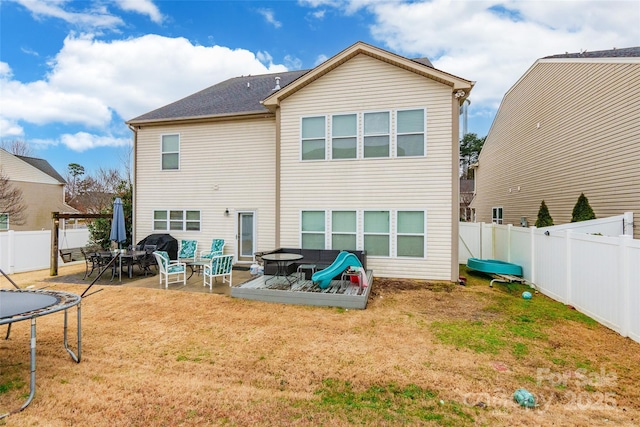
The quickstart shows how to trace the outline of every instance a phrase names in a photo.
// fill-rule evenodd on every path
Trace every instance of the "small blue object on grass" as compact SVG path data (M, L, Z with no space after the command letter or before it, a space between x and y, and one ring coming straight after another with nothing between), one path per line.
M525 389L519 389L515 391L513 396L515 401L521 406L529 408L534 408L536 405L535 398L532 393Z
M523 298L527 300L531 299L532 298L532 294L530 292L526 291L525 290L522 294L522 298Z

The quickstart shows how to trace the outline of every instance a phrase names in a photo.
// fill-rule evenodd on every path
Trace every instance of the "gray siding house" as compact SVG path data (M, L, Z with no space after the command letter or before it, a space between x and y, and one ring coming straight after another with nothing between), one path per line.
M537 60L505 95L479 157L475 178L476 193L471 205L477 222L499 222L521 225L521 221L534 226L541 201L545 201L556 225L570 222L573 208L581 192L586 195L597 217L608 217L632 210L637 218L640 214L640 46L622 49L555 55ZM636 225L634 235L638 237L639 231Z

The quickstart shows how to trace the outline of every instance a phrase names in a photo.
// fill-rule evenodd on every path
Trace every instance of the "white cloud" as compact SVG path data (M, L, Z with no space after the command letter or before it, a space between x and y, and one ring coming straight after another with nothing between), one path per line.
M242 75L286 71L288 67L273 63L271 56L265 52L257 54L241 49L234 50L221 46L206 47L192 44L185 38L171 38L154 35L108 42L95 40L91 35L76 36L68 35L61 50L49 64L50 69L46 77L39 81L24 83L13 79L9 64L0 61L0 119L3 123L0 129L0 137L18 128L21 122L42 125L53 123L77 124L94 129L107 129L116 122L121 125L121 119L128 120L226 79ZM65 144L72 146L80 146L89 139L82 134L73 138L67 137ZM107 138L102 143L108 143L114 139Z
M369 28L373 37L391 50L410 57L428 56L436 68L478 82L471 94L472 114L486 114L486 109L495 112L504 94L538 58L559 53L600 50L636 46L640 37L640 9L637 2L621 1L593 1L549 2L508 0L499 2L434 0L427 2L382 2L374 0L354 0L343 2L308 0L301 3L316 7L335 6L347 15L364 9L374 16L375 23Z
M11 0L20 4L31 12L36 19L51 18L58 18L68 23L76 25L82 28L116 28L124 23L120 18L109 13L104 6L98 6L78 12L66 10L64 6L69 6L69 0Z
M145 15L149 16L152 21L158 24L162 24L164 17L157 7L152 1L148 0L116 0L116 2L120 8L126 11L130 11L139 13Z
M330 58L326 55L322 54L316 58L314 65L314 67L319 65L329 59Z
M273 11L274 10L262 8L257 10L258 13L264 17L267 22L271 24L276 28L280 28L282 25L282 23L275 19L275 15Z
M103 136L91 134L84 132L79 132L74 134L65 134L60 137L60 142L73 151L82 152L92 148L103 147L120 147L130 145L132 142L131 138L118 138L110 136Z
M5 137L13 137L20 136L24 135L24 130L16 121L7 119L0 117L0 136Z
M285 55L284 60L284 62L287 68L293 70L300 70L302 67L303 63L301 59L291 55Z

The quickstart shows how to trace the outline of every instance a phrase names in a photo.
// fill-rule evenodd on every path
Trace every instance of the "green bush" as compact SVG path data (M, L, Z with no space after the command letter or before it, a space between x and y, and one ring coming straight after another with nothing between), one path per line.
M591 220L596 218L595 214L593 210L590 205L588 200L584 193L581 193L573 209L571 222L577 222Z
M118 187L117 192L113 197L110 205L99 213L113 214L113 202L116 197L120 197L122 201L125 220L125 227L127 240L120 245L125 248L132 244L132 186L123 180ZM111 225L112 219L97 219L88 225L90 236L90 240L91 244L99 246L108 250L112 243L110 239Z
M547 206L544 200L541 203L541 204L539 209L535 226L539 228L544 227L553 226L554 224L552 217L551 217Z

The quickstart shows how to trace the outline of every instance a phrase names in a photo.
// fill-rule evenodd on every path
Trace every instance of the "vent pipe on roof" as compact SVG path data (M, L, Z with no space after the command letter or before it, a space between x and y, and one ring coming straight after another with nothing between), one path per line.
M274 87L273 91L279 90L281 89L280 84L280 77L275 77L276 83L275 87Z

